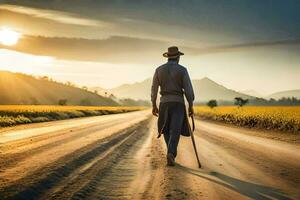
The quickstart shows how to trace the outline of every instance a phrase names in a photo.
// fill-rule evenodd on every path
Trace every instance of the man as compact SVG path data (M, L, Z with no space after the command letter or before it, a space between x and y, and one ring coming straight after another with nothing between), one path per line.
M167 166L175 166L175 158L177 154L177 148L180 136L181 135L190 136L190 129L185 107L184 96L185 95L189 105L189 116L193 115L193 108L194 94L191 82L187 69L179 64L180 56L185 55L177 49L178 47L173 46L168 48L168 51L162 55L168 59L168 63L162 65L156 69L153 78L151 94L151 99L153 108L152 110L152 114L158 117L158 127L159 137L163 133L167 148ZM159 109L156 104L157 98L157 93L159 86L161 95Z

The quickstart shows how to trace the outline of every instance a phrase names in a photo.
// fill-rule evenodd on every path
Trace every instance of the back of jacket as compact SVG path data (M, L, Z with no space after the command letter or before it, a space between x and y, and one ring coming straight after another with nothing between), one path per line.
M151 97L152 103L156 103L158 87L160 87L160 91L161 97L160 102L180 102L184 103L184 99L183 95L184 93L190 105L192 105L194 98L194 94L191 82L186 68L180 65L175 61L168 61L167 63L157 68L154 75L152 85Z

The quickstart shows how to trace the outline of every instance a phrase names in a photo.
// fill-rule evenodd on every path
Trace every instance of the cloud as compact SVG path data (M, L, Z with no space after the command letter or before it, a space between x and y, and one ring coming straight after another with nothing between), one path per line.
M92 39L101 39L113 36L119 36L143 38L168 41L179 44L187 43L194 44L197 36L192 29L187 30L182 27L172 26L168 26L157 23L154 23L140 19L122 18L115 16L115 20L108 17L99 17L95 18L79 13L74 15L72 11L57 11L46 9L7 5L2 6L0 5L0 26L7 26L17 30L23 34L32 35L41 35L49 37L87 38ZM84 26L73 24L73 18L70 23L55 16L52 17L52 12L59 15L62 13L66 15L85 17L88 19L93 19L94 22L101 22L102 26ZM28 12L31 10L29 9L38 10L38 14ZM44 10L49 11L51 15L44 17L45 15ZM75 23L81 22L74 18ZM21 11L17 9L10 9L13 8L22 8ZM190 35L187 37L182 35Z
M64 60L90 61L112 63L150 63L161 58L162 53L166 50L168 46L175 45L161 40L132 37L122 36L114 36L104 39L67 38L63 37L54 37L36 36L24 35L19 41L17 45L9 47L4 46L0 44L0 48L4 48L35 55L45 56L49 56ZM187 54L185 55L198 56L209 54L243 51L253 49L278 46L286 48L300 44L300 39L295 39L293 40L284 40L261 42L254 42L250 43L236 44L217 46L213 46L205 48L198 48L179 45L180 48Z
M261 48L265 47L282 46L287 46L300 45L300 39L290 39L288 40L266 41L237 44L225 45L215 46L204 48L192 48L186 47L186 49L190 54L197 55L209 54L220 53L235 51L241 51L245 50Z
M265 3L253 3L260 8L256 13L245 7L244 3L239 3L234 6L239 12L233 15L232 6L219 4L218 10L213 4L198 1L188 4L179 1L175 4L171 4L166 1L162 2L156 1L151 2L145 1L137 3L133 1L99 1L89 0L83 1L79 0L67 1L56 1L52 0L42 1L33 1L15 0L6 2L10 4L0 5L0 24L11 23L22 32L29 35L44 35L50 37L56 36L61 37L79 37L95 39L104 38L116 35L127 37L135 37L148 38L158 40L162 40L166 42L190 47L217 46L210 49L203 50L210 52L223 51L226 49L236 50L236 47L230 47L230 44L249 43L262 40L277 40L280 38L285 39L299 36L299 27L295 21L295 17L288 15L284 17L280 16L280 20L276 20L280 12L271 12L264 13L269 9L269 4ZM268 16L262 19L260 13L262 12ZM294 8L290 12L297 16Z
M108 23L103 21L86 18L80 16L75 14L66 12L51 10L28 7L13 5L3 4L5 5L0 5L0 9L10 11L17 13L25 14L31 16L39 18L42 18L54 21L61 23L74 25L89 26L101 27L108 26Z
M157 57L161 56L169 44L165 42L157 40L136 38L121 36L115 36L105 39L95 39L73 38L56 37L32 36L24 35L19 41L17 45L9 47L0 45L0 48L4 48L35 55L50 56L65 60L92 61L96 61L112 63L139 63L153 60L153 56Z

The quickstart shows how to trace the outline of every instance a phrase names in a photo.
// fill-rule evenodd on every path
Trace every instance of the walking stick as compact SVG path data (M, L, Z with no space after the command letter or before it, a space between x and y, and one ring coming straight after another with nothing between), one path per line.
M195 116L191 115L192 123L192 129L190 128L191 131L190 130L191 136L191 137L194 149L198 164L198 167L201 168L201 165L198 154L195 142L194 134L195 126L194 117ZM190 127L190 124L189 126Z

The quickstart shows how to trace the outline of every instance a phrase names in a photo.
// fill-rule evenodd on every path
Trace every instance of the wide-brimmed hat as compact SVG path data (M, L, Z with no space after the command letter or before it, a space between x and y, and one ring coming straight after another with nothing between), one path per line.
M163 53L163 56L167 58L176 58L182 55L184 55L184 53L180 52L178 48L179 47L173 46L168 48L168 52Z

